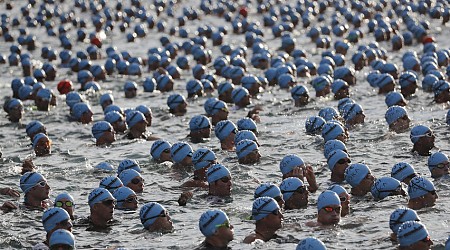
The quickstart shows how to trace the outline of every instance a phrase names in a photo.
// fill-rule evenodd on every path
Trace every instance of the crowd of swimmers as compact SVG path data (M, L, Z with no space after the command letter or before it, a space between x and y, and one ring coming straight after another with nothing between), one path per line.
M428 34L430 23L419 19L424 16L442 20L444 27L449 19L450 5L443 1L421 1L417 4L409 1L301 1L292 4L275 1L248 1L247 6L225 1L201 1L200 10L186 7L176 21L179 25L167 30L167 23L152 16L141 0L131 0L129 6L119 0L113 9L104 0L88 1L77 0L72 3L76 11L92 13L92 24L74 16L75 11L61 11L56 1L48 0L39 5L36 0L31 0L19 9L22 19L11 16L6 11L1 14L1 36L11 44L9 57L0 56L0 63L22 68L23 77L11 80L11 93L2 105L10 122L20 124L26 115L24 107L35 106L38 111L51 112L58 100L64 100L70 111L71 121L89 125L97 146L107 147L115 142L117 134L126 134L126 138L154 141L149 152L156 163L173 162L172 168L182 168L192 172L193 177L181 185L191 189L179 195L178 204L185 207L198 190L207 190L209 202L227 204L222 200L232 195L233 175L225 165L220 163L212 150L201 146L213 133L219 140L221 150L235 152L239 164L258 164L261 159L258 126L262 107L251 103L265 90L276 87L289 90L295 107L307 106L310 100L308 87L299 80L308 81L315 91L316 98L327 97L339 100L337 107L325 107L305 121L306 134L321 136L324 141L323 150L333 185L320 190L313 168L298 155L290 154L282 158L279 164L281 180L261 184L255 188L251 213L256 229L243 239L244 244L274 239L284 220L283 211L307 207L310 193L320 192L317 199L317 219L306 223L310 227L337 225L343 216L351 216L350 197L372 196L374 200L381 200L389 196L409 196L407 207L393 209L389 222L393 242L398 241L400 249L429 249L433 242L417 210L434 206L439 196L431 178L418 174L408 162L398 162L393 166L390 176L376 176L366 164L351 162L351 154L346 147L352 128L365 122L364 108L350 97L349 89L357 84L355 73L365 67L373 68L365 80L381 95L385 95L386 108L385 119L392 133L409 133L413 153L428 158L428 168L433 179L449 178L449 157L441 152L433 152L436 137L431 128L424 125L411 125L407 110L408 102L415 95L422 78L422 92L432 92L436 103L447 103L450 99L450 49L439 49L434 38ZM101 230L111 226L115 209L139 211L139 218L144 228L152 232L169 233L174 231L169 209L156 202L139 205L138 196L143 192L145 183L139 163L132 159L124 159L118 166L117 174L104 177L87 197L90 213L88 217L76 219L74 208L77 203L69 193L59 193L53 201L49 200L51 180L39 173L31 160L24 160L19 185L24 198L24 209L43 209L42 224L46 234L45 241L36 245L32 249L70 249L75 247L75 238L72 232L73 223L84 225L90 230ZM167 98L167 110L174 116L190 115L188 140L200 146L196 151L185 141L170 142L150 134L146 129L152 125L153 114L150 107L142 105L126 110L115 104L113 93L102 91L101 82L115 75L142 77L145 67L153 74L139 83L127 80L123 87L124 98L135 98L140 91L173 93ZM183 43L171 42L167 36L160 37L161 47L149 49L147 61L111 46L102 51L103 35L118 27L124 33L135 23L134 31L126 34L126 40L131 43L138 39L151 39L146 34L152 28L186 39ZM199 217L199 230L206 238L199 248L226 248L234 238L234 229L227 214L219 209L209 209ZM48 128L41 121L35 120L26 124L25 128L36 157L52 154L52 143L48 136ZM39 26L45 28L48 36L58 36L63 50L59 54L51 47L41 47L42 65L35 64L28 51L36 50L38 39L28 31ZM292 33L293 29L306 29L306 35L323 52L319 66L309 60L307 52L298 48ZM227 26L213 27L207 25L197 28L197 36L189 38L189 31L183 27L187 21L199 19L201 15L213 15L230 23L231 31ZM247 18L249 12L262 14L264 26L271 28L273 36L282 40L278 51L271 50L264 41L261 26ZM423 51L404 51L402 58L402 72L396 64L388 62L388 51L377 42L390 42L393 52L411 45L422 46ZM75 90L72 80L62 79L57 84L58 94L44 83L53 83L58 76L58 68L64 68L75 73L81 90ZM156 1L152 4L158 16L174 17L176 1ZM193 79L186 82L187 97L173 91L182 71L192 70ZM104 112L104 120L94 122L92 108L86 98L87 93L96 97ZM299 241L297 249L327 249L320 239L309 237ZM188 101L193 98L204 98L205 115L188 113ZM229 32L245 35L246 46L231 46L222 42ZM347 64L344 56L366 35L374 36L376 42L359 46ZM311 27L311 20L324 21L326 9L333 9L332 26ZM247 115L235 123L228 119L229 112L246 109ZM0 194L19 198L21 193L13 188L0 188ZM71 52L73 41L89 44L86 51ZM20 208L7 200L0 208L6 212ZM220 48L221 55L213 58L207 41ZM102 162L95 167L109 172L115 169L110 163ZM248 74L247 67L263 70L261 75ZM70 38L68 24L77 30L76 37ZM14 10L14 1L5 4L6 10ZM331 49L331 33L339 39ZM380 13L389 6L388 20ZM104 65L91 63L105 56ZM12 29L18 29L20 36L13 37ZM363 24L367 25L369 35L362 32ZM450 126L450 111L444 119ZM351 186L350 192L343 187L345 183ZM446 249L450 249L450 240L446 240ZM90 27L95 31L85 34ZM56 32L56 22L61 25ZM246 54L252 50L252 57Z

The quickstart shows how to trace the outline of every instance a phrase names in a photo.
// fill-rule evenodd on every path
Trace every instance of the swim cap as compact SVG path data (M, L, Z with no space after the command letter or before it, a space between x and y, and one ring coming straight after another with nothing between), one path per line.
M342 186L337 184L334 184L332 185L328 188L326 189L334 192L338 195L338 196L343 193L348 194L347 190L343 187Z
M211 128L211 123L207 117L203 115L197 115L193 117L192 117L189 123L189 127L191 131L198 131L204 129Z
M49 245L50 249L53 249L54 246L59 245L63 245L71 247L73 249L75 249L75 238L73 234L69 231L64 229L56 229L51 235L49 241Z
M40 133L36 134L33 138L33 143L32 141L33 147L34 149L39 141L40 140L43 138L47 138L48 141L48 139L47 135L42 133Z
M199 226L200 230L204 236L208 237L214 235L218 229L220 225L224 224L225 222L229 222L229 220L227 216L224 211L218 210L208 210L202 214L199 220Z
M205 111L206 111L208 115L214 115L220 111L221 110L228 112L228 105L224 102L220 100L216 100L212 102L208 108L208 110L207 111L207 106L205 101Z
M335 139L340 135L344 133L346 133L345 132L344 128L340 125L334 122L328 122L323 126L322 131L322 136L326 142L330 140Z
M146 203L140 210L140 219L145 229L148 229L156 220L159 216L167 210L160 204L156 202L149 202L151 203Z
M300 99L301 96L305 95L309 95L309 91L308 90L305 86L301 85L297 85L293 87L290 92L293 99L296 100Z
M390 107L394 105L398 105L399 102L402 101L405 103L406 103L406 101L401 93L393 91L392 91L388 93L385 98L385 102L388 107Z
M170 150L171 156L175 163L180 163L185 157L192 156L193 151L191 147L188 143L184 142L178 142L174 144L173 144Z
M340 79L336 79L336 81L335 79L331 85L332 92L335 94L341 89L345 87L349 88L348 87L348 86L347 82L344 81Z
M122 182L124 186L127 186L134 178L139 177L143 178L142 177L140 174L140 173L133 169L126 169L122 171L118 176Z
M101 106L102 105L107 101L111 101L111 105L114 101L114 98L112 94L110 93L106 93L102 95L101 94L99 102Z
M72 114L76 120L79 120L83 114L91 110L90 106L86 103L82 102L80 102L73 105L72 110Z
M307 237L299 242L296 248L296 250L307 250L311 249L318 250L325 250L327 249L323 242L320 240L314 237Z
M52 91L50 89L42 88L37 92L36 97L39 97L44 100L49 101L51 100L52 95Z
M162 153L167 149L169 149L170 151L171 145L168 141L164 140L157 140L153 142L153 143L150 150L150 153L153 158L157 160L160 159Z
M26 194L35 186L41 181L45 181L45 178L40 174L36 172L26 172L20 179L20 187L25 194Z
M103 188L96 188L90 192L88 199L88 203L91 208L96 204L103 201L108 200L114 200L114 198L110 192L107 189Z
M345 180L353 187L354 187L358 186L363 179L370 173L370 169L364 164L358 163L354 163L347 167L344 174L345 176Z
M57 196L55 199L54 203L56 204L57 201L62 201L60 200L65 199L71 201L73 204L74 202L74 198L69 194L66 192L64 192L58 195Z
M48 233L56 227L58 223L60 223L66 220L70 220L70 217L67 211L61 208L57 207L52 207L43 212L42 221L45 231Z
M408 114L405 108L402 108L404 107L394 105L388 108L385 115L386 122L390 125L399 119L405 116L408 116Z
M230 170L221 164L215 164L211 166L208 169L206 174L208 183L212 183L224 177L231 176Z
M253 202L252 211L252 218L258 221L266 217L274 211L280 209L278 203L273 198L269 197L259 197Z
M256 134L257 132L257 126L254 120L250 118L246 117L238 120L236 124L239 131L240 130L246 130L255 131Z
M334 168L338 161L342 159L349 158L349 155L345 152L342 150L338 149L329 153L327 160L327 163L330 170L333 171Z
M32 93L33 89L32 86L28 85L24 85L20 87L18 91L18 96L21 100L25 100L29 98Z
M145 105L139 105L134 109L138 111L139 111L143 114L145 115L143 116L148 115L152 116L152 112L150 108Z
M133 190L128 187L124 186L117 188L113 193L114 198L117 200L117 206L118 208L122 208L124 205L124 203L129 196L134 195L136 196L136 194Z
M305 125L306 132L310 134L316 134L320 132L321 132L323 125L325 125L326 121L320 116L311 116L306 120Z
M95 166L96 169L108 171L113 171L114 169L112 165L110 163L106 162L101 162Z
M218 94L220 95L224 93L226 91L230 89L234 89L234 85L232 83L228 82L223 82L219 84L217 90L218 90Z
M246 88L238 86L239 87L234 88L232 92L232 99L235 104L242 100L245 96L249 96L249 92Z
M123 186L123 184L119 177L115 176L106 176L108 177L104 177L100 182L99 186L100 188L104 188L111 192L113 192L118 188L122 186Z
M376 200L380 200L385 198L394 192L399 188L401 189L402 187L400 181L394 178L390 177L382 177L378 179L377 179L372 186L371 191L372 195Z
M356 115L364 112L362 106L356 103L350 103L345 105L344 105L343 109L344 111L342 117L347 121L352 120Z
M400 163L396 163L392 168L391 173L391 177L392 177L402 182L403 182L404 179L416 173L415 172L414 168L409 164L404 162L398 162Z
M29 137L31 137L32 134L36 133L36 132L41 130L45 130L45 126L39 121L30 121L26 126L26 132Z
M138 123L144 121L146 121L146 119L143 113L139 111L135 110L131 110L126 116L126 122L129 128L131 128L137 124Z
M428 159L428 167L430 171L435 168L440 164L448 163L449 159L448 156L441 152L434 152Z
M407 72L403 72L399 77L399 83L402 89L412 84L416 84L417 86L417 80L418 82L417 76L416 74L410 71L405 71Z
M431 130L429 127L422 125L416 125L411 129L410 136L411 141L415 144L419 139L429 132L431 132Z
M413 221L407 221L402 224L399 228L397 233L397 237L400 244L400 246L409 246L429 236L429 234L425 226L421 222Z
M167 100L167 105L168 105L170 109L174 109L180 105L181 104L186 102L185 97L179 94L173 94L169 96Z
M252 140L247 139L243 139L236 144L236 152L239 159L240 159L246 156L252 152L256 150L258 150L258 146L256 142Z
M332 151L339 149L345 152L347 152L347 149L345 145L342 141L335 139L327 141L324 145L324 155L327 160L329 156Z
M335 192L328 190L324 190L319 196L317 202L317 209L318 211L325 207L329 206L330 205L336 205L340 206L341 204L339 196Z
M254 193L254 198L263 197L265 196L270 197L275 199L277 197L281 197L282 194L280 188L276 185L272 183L266 182L268 183L263 183L259 185L256 189Z
M72 109L75 104L79 103L84 101L82 97L78 92L73 91L68 93L67 92L66 99L66 104Z
M320 91L324 89L325 87L330 85L331 84L330 79L323 75L315 77L311 82L312 87L313 86L316 91Z
M409 208L403 207L402 208L398 208L391 213L389 222L389 226L392 231L396 234L397 234L398 230L402 223L403 223L407 221L420 221L420 219L415 210Z
M120 120L121 121L125 120L124 119L122 115L122 114L117 111L111 111L105 114L105 121L109 122L111 124Z
M125 159L121 161L119 165L117 174L119 175L123 170L129 169L133 169L140 173L141 172L142 172L138 163L136 160L129 159Z
M282 173L284 175L290 172L296 167L300 167L300 166L304 165L304 161L299 156L292 154L284 156L280 163L280 170Z
M194 169L197 170L201 169L208 166L209 165L217 160L217 158L214 152L208 149L204 148L200 148L194 152L192 157L192 161L194 165Z
M201 90L203 90L203 87L202 82L196 79L195 79L188 81L186 84L186 89L189 95L190 94L194 94Z
M221 141L223 141L229 134L233 132L235 133L237 132L237 128L235 124L232 121L228 120L222 120L217 123L215 127L215 134L217 138Z
M284 179L280 185L280 190L283 195L283 199L286 201L291 198L294 193L295 193L297 189L305 185L303 183L299 178L295 177L289 177L285 179Z
M154 78L150 77L146 77L144 80L143 85L145 93L146 92L153 92L155 89L156 84L156 80Z
M436 191L435 190L433 183L424 177L420 176L415 176L417 177L412 178L408 187L408 192L410 199L412 199L420 197L430 192Z
M105 121L99 121L94 124L92 128L92 133L94 137L98 140L103 134L105 132L113 132L114 130L112 126L109 122Z
M259 146L258 140L256 136L252 131L248 130L241 130L237 132L235 136L235 145L236 145L241 141L245 139L253 141Z
M327 121L333 120L334 118L339 117L339 113L338 112L335 108L329 107L325 107L320 110L318 115L323 118Z

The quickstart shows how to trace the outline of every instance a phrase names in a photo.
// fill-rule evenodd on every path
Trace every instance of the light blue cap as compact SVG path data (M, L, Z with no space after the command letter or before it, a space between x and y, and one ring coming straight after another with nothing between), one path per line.
M124 85L124 91L133 90L133 89L137 89L138 86L137 85L134 81L127 81Z
M272 183L268 182L267 183L263 183L259 185L256 189L254 193L254 198L262 197L267 196L273 198L280 197L282 194L280 188L276 185Z
M305 185L303 183L299 178L295 177L287 177L289 178L285 178L280 185L280 190L283 195L283 199L286 201L290 199L297 189Z
M208 237L214 235L218 229L218 227L217 226L229 221L229 219L225 212L224 212L220 210L208 210L202 214L199 220L199 226L200 230L205 237Z
M350 68L343 66L341 67L337 67L334 71L334 75L333 75L335 80L338 79L342 79L346 76L350 74L354 75L354 73Z
M71 201L72 203L74 202L74 198L68 193L66 192L62 192L64 193L61 193L58 195L57 196L55 199L55 204L58 201L62 201L60 200L65 199Z
M180 105L181 104L185 102L187 102L186 101L185 97L179 94L173 94L169 96L167 100L167 105L168 105L170 109L174 109Z
M118 188L122 186L123 186L123 184L119 177L115 176L109 176L105 177L100 181L99 186L100 188L104 188L111 192L113 192Z
M66 94L66 104L72 109L75 104L81 102L83 102L83 98L82 97L78 92L73 91Z
M56 245L64 245L72 247L74 250L75 248L75 238L73 234L69 231L64 229L56 229L51 235L49 241L49 247L51 248Z
M157 89L159 89L160 90L165 88L167 84L168 84L174 81L173 80L172 76L164 74L163 75L159 75L156 79L157 85Z
M117 111L111 111L105 114L105 121L106 121L112 124L113 123L117 121L122 120L124 119L122 115L123 114L121 114Z
M48 233L56 227L58 223L59 223L65 220L70 220L70 217L67 211L61 208L57 207L52 207L43 212L42 221L45 231Z
M46 179L42 176L42 175L36 172L26 172L20 179L20 187L25 194L26 194L39 182Z
M249 91L246 88L238 86L239 87L234 88L232 92L232 99L235 104L242 100L244 97L249 95Z
M77 81L80 83L85 83L90 80L88 79L92 79L94 78L92 73L90 71L86 70L82 70L77 73Z
M396 163L392 168L391 173L391 177L392 177L402 182L403 182L404 179L413 174L415 174L415 170L414 169L411 165L405 162L398 162L400 163Z
M284 156L280 163L280 170L282 173L284 175L292 171L295 167L300 167L298 166L304 165L304 161L298 156L293 154L289 154L289 155Z
M448 91L450 88L450 83L444 80L440 80L433 84L432 88L435 96L439 95L440 94L445 91Z
M297 85L293 87L290 92L291 92L291 97L295 100L301 99L300 98L301 96L306 94L309 95L309 91L308 90L305 86L301 85Z
M311 82L312 85L316 91L320 91L324 89L325 87L330 85L331 84L330 79L323 75L322 75L313 79Z
M381 88L388 84L393 83L395 84L395 80L392 75L391 75L387 73L383 73L376 79L376 83L377 87Z
M256 142L252 140L244 139L243 139L236 144L236 152L239 159L240 159L246 156L252 152L253 151L258 150L258 146Z
M397 237L401 247L409 246L429 236L429 234L425 226L425 225L420 222L414 221L407 221L402 224L399 228L397 233Z
M326 142L333 139L336 139L337 137L345 132L344 128L340 125L334 122L332 122L330 121L325 124L322 129L322 136Z
M235 145L239 144L237 143L245 139L247 139L256 142L257 145L259 146L258 140L256 136L252 131L248 130L239 130L235 136Z
M152 111L148 106L144 105L139 105L134 109L138 111L140 111L143 115L144 113L144 117L147 113L148 114L152 115Z
M166 210L162 205L156 202L150 202L141 207L140 212L140 218L141 222L146 229L147 229L154 223L161 213L165 212Z
M339 113L335 108L331 107L325 107L320 110L318 115L323 118L327 121L329 121L335 119L337 117L339 117Z
M129 169L133 169L140 173L141 172L142 172L138 163L136 160L129 159L125 159L121 161L119 165L117 174L119 175L123 170Z
M320 116L311 116L306 120L305 125L306 132L310 134L316 134L321 132L322 131L322 127L325 125L326 121Z
M339 149L337 149L333 151L328 155L327 161L328 167L331 171L333 170L335 166L338 161L345 158L349 158L349 155L345 152Z
M445 243L445 250L450 250L450 236L449 236Z
M401 187L401 182L396 179L392 177L381 177L376 180L372 186L371 189L372 196L377 200L380 200L385 198L394 192L397 188Z
M290 84L295 84L296 82L296 81L293 75L286 73L284 73L279 76L277 80L278 84L280 87L281 88L289 88Z
M186 84L186 89L189 95L190 94L194 94L199 91L204 89L201 81L194 79L189 81Z
M240 130L246 130L257 131L257 125L253 119L246 117L238 120L236 124L239 131Z
M95 166L95 170L96 169L107 171L113 171L114 169L112 165L113 164L111 164L107 162L101 162L99 163Z
M84 87L85 92L86 91L90 89L92 89L94 92L99 91L101 90L101 86L97 82L93 81L89 81L89 83L88 81Z
M326 189L334 192L338 195L338 196L343 193L348 194L347 190L343 187L342 186L337 184L334 184L332 185L328 188Z
M205 102L205 111L206 111L208 115L214 115L221 110L228 110L228 105L224 102L218 99L214 100L216 98L211 98L207 100L211 100L212 99L213 101L207 105L207 102Z
M418 142L418 140L426 134L432 130L428 127L423 125L416 125L411 129L410 136L411 141L414 143Z
M152 145L150 151L151 156L155 159L158 160L161 156L162 152L167 149L170 149L172 145L167 141L165 140L156 140Z
M96 188L90 192L88 199L88 203L91 208L96 204L105 200L114 200L114 198L110 192L107 189L103 188Z
M340 79L336 79L336 81L335 79L331 85L332 92L335 94L341 89L344 87L348 87L348 84L344 81Z
M136 194L133 190L128 187L124 186L117 188L113 193L114 198L117 200L117 207L120 208L118 209L123 208L125 200L130 196L133 195L137 196L136 195Z
M438 164L448 163L449 161L449 160L448 156L441 152L434 152L428 159L428 167L430 171L434 168L436 168Z
M26 132L28 136L30 136L38 131L43 128L45 129L45 128L44 124L39 121L30 121L26 126Z
M388 107L390 107L394 105L398 105L399 102L402 101L406 103L406 101L401 93L393 91L392 91L388 93L385 98L385 102Z
M209 149L204 148L200 148L194 152L192 157L192 161L194 165L194 169L197 170L204 168L210 165L213 161L217 160L217 158L214 152Z
M434 84L438 82L439 80L439 78L432 74L429 74L425 75L422 81L422 87L424 90L425 91L431 91Z
M140 174L140 173L133 169L125 169L120 173L118 177L119 177L122 182L124 186L127 186L131 181L132 180L137 177L142 177Z
M91 110L90 106L87 103L81 102L74 104L72 110L72 115L73 115L75 119L79 120L84 113L89 111Z
M389 226L392 231L396 234L397 234L398 230L402 223L403 223L407 221L420 221L420 219L415 210L409 208L403 207L402 208L398 208L391 213L389 222Z
M390 125L399 119L405 116L408 116L406 109L400 106L392 106L388 108L385 115L386 122Z
M228 82L223 82L219 84L218 89L218 93L219 95L230 89L234 89L234 85L232 83Z
M215 164L211 166L208 169L206 174L208 183L212 183L224 177L231 176L231 174L229 170L224 165L220 164Z
M112 94L110 93L106 93L100 96L100 100L99 101L100 105L104 105L102 104L107 101L111 101L112 103L114 102L114 98Z
M217 123L214 130L216 137L221 141L225 139L228 135L233 132L235 133L237 132L237 128L235 124L231 121L229 120L222 120Z
M252 211L252 218L258 221L266 217L274 211L280 209L278 204L275 199L274 199L270 197L259 197L253 202Z
M347 152L347 149L345 145L342 141L335 139L327 141L324 145L324 155L327 160L328 158L330 153L335 150L339 149L345 152Z
M406 87L414 83L417 84L418 79L416 74L410 71L405 71L407 72L403 72L399 77L399 83L402 88Z
M345 180L353 187L354 187L358 186L363 179L370 173L370 169L364 164L358 163L354 163L347 167L344 174L345 176Z
M114 131L113 127L112 126L109 122L105 121L99 121L94 124L92 128L92 133L94 137L98 140L103 134L103 133L108 131L110 132Z
M415 176L417 177L412 178L408 187L408 192L410 199L412 199L417 198L435 190L433 183L424 177L420 176Z
M106 114L112 111L116 111L120 113L120 114L124 114L124 112L122 108L117 105L113 104L109 105L104 109L104 114Z
M193 117L192 117L190 121L189 122L189 127L191 131L196 131L208 128L212 128L210 127L212 126L210 121L206 116L202 115L197 115Z
M33 148L35 148L40 139L41 140L42 138L46 138L48 139L47 135L46 135L42 133L40 133L36 134L33 138Z
M156 84L156 80L154 78L150 77L146 77L144 80L143 85L145 93L146 92L153 92L155 89Z
M323 208L330 205L336 205L340 206L341 204L339 196L335 192L328 190L324 190L319 196L317 202L317 209L318 211Z
M135 110L131 111L126 115L126 122L129 128L131 128L137 124L138 123L142 121L146 121L146 119L143 113L139 111Z
M411 56L407 57L403 60L403 68L406 70L413 70L413 69L416 65L420 65L420 60L419 62L418 58Z
M173 161L177 163L182 162L185 157L192 156L193 152L193 150L191 146L188 143L184 142L178 142L174 144L173 144L170 151Z
M343 110L344 110L343 115L342 115L345 120L348 121L354 118L355 118L356 115L363 112L364 111L361 105L360 105L356 103L351 103L344 105Z
M24 100L30 97L31 94L33 89L32 86L26 85L24 85L20 87L18 91L18 95L21 100Z
M44 100L49 101L51 100L52 95L52 91L50 89L42 88L37 92L36 96L39 97Z
M320 240L314 237L307 237L299 242L296 248L296 250L325 250L327 249L324 243Z

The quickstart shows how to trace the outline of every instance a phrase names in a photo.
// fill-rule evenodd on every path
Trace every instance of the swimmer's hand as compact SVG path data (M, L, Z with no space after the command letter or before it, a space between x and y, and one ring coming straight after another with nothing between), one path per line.
M22 165L22 169L21 173L22 175L28 172L31 172L35 170L35 166L32 160L33 159L25 159Z
M255 107L251 110L248 112L247 117L251 118L253 120L258 123L260 122L260 119L259 112L263 110L262 106L260 105L255 105Z
M187 192L183 192L180 196L178 200L178 204L181 206L185 206L189 200L193 197L193 192L189 191L185 191Z
M307 165L304 171L304 174L308 183L309 184L308 189L310 192L314 192L317 191L318 187L316 182L316 178L312 166L308 165L308 167Z
M2 210L6 212L10 211L14 209L18 209L18 207L16 205L9 201L6 201L0 208Z
M8 195L12 197L20 197L20 193L18 191L8 187L6 188L1 188L0 190L0 194L4 195Z

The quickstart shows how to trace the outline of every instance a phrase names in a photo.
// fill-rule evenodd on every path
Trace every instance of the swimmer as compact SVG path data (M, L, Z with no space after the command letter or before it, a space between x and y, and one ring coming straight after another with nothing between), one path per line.
M395 164L392 168L391 173L391 177L392 177L408 185L409 185L411 179L419 175L414 171L414 168L409 164L404 162L400 162Z
M392 241L397 241L397 234L398 230L403 223L407 221L421 221L415 210L409 208L403 207L402 208L398 208L391 213L389 222L389 226L392 231L390 237Z
M109 122L113 127L115 133L124 133L128 128L127 124L125 121L125 120L124 116L117 111L110 111L105 114L105 121Z
M36 134L33 139L33 148L36 155L37 156L43 156L50 155L51 153L51 148L52 142L45 134L39 133L40 134Z
M299 178L295 177L289 177L284 179L280 185L280 190L283 195L283 200L286 202L284 207L286 210L303 208L307 207L308 203L308 195L309 193L303 183Z
M188 143L184 142L178 142L174 144L173 144L170 150L170 154L175 166L184 167L188 167L193 166L192 157L193 152L192 148Z
M46 239L43 243L39 243L32 248L37 249L48 248L51 236L53 235L55 231L59 229L63 229L71 232L73 226L70 218L68 213L64 209L56 207L57 208L51 208L47 210L43 213L42 220L43 225L46 232Z
M430 171L433 178L439 178L445 175L449 176L449 161L448 156L441 152L434 152L428 159L428 167Z
M435 145L435 135L432 130L428 127L423 125L416 125L411 129L410 136L411 141L414 145L413 146L412 152L416 152L420 155L423 156L427 156L431 155L430 151Z
M64 229L59 229L54 231L50 237L49 242L49 246L51 250L60 249L75 249L75 238L73 234L69 231Z
M237 143L236 148L236 153L238 157L238 160L240 164L253 164L259 162L259 161L261 157L259 150L258 145L255 141L244 139Z
M116 201L112 195L107 189L101 188L96 188L89 193L88 202L90 209L90 215L88 219L91 226L93 230L100 229L106 229L109 225L108 223L113 219L115 204L116 206Z
M6 101L5 102L3 107L5 112L7 113L8 119L12 122L19 122L22 118L24 113L22 100L17 99L13 98Z
M145 229L151 232L156 232L167 233L173 231L173 223L171 219L167 210L163 206L158 203L154 202L150 202L141 207L139 215L141 222Z
M351 194L355 196L363 196L370 192L375 180L375 178L371 173L370 169L366 165L359 163L354 163L349 166L345 171L344 175L346 180L351 186Z
M211 123L207 117L203 115L196 115L190 120L189 125L190 132L188 136L190 137L191 141L191 142L196 143L204 142L204 139L209 138L210 138L211 132Z
M281 160L280 165L280 170L282 174L282 178L285 179L289 177L298 177L303 183L305 178L309 185L307 190L314 193L318 188L315 175L312 166L306 165L302 159L296 155L290 154L292 155L287 155Z
M186 101L185 97L179 94L173 94L169 96L167 100L167 104L169 108L169 112L174 115L177 116L182 116L186 114L188 105Z
M424 224L420 222L414 221L407 221L402 224L399 228L397 234L398 239L399 243L399 250L426 250L431 249L431 245L433 245L433 241L432 241L428 232Z
M327 164L329 168L331 171L331 181L339 183L343 182L345 179L344 173L345 173L346 168L350 165L351 161L349 155L345 152L339 149L338 149L329 153L328 159L327 160Z
M209 190L207 195L222 197L227 197L231 195L232 185L232 180L230 171L224 166L220 164L214 164L208 168L206 173Z
M144 180L140 174L140 173L133 169L124 169L118 176L122 182L124 186L128 187L137 193L142 193L144 189Z
M54 207L56 207L63 208L69 215L71 220L74 220L74 209L75 205L74 203L74 199L70 194L66 193L60 193L55 199L54 203Z
M400 195L405 196L407 195L405 191L402 187L402 186L401 182L394 178L390 177L381 177L376 180L373 185L371 189L371 193L375 200L381 200L387 197L387 196L391 196Z
M204 241L199 248L202 249L223 249L227 248L228 244L234 239L234 233L233 226L230 222L228 217L225 212L216 209L214 210L208 210L202 214L199 220L199 227L201 232L205 237Z
M309 222L305 224L308 226L317 226L332 225L336 225L340 222L341 216L341 202L339 197L336 193L332 191L326 190L321 193L318 198L317 203L317 222Z
M192 161L194 165L194 173L193 178L182 184L182 187L193 187L208 188L208 184L206 174L206 172L211 165L217 164L217 158L214 152L208 149L204 148L200 148L194 152L192 157Z
M158 163L167 162L172 162L172 159L170 154L170 150L172 146L168 141L164 140L156 140L152 145L150 150L150 154L154 160Z
M409 196L408 207L412 209L417 210L427 207L433 207L436 201L439 197L434 186L432 182L424 177L418 176L413 178L412 178L408 187L408 192Z
M74 120L82 123L83 124L88 124L92 122L93 120L93 114L91 108L88 104L83 102L79 102L79 103L74 104L72 109L71 112L72 115Z
M397 133L401 133L409 129L409 126L411 121L405 108L398 106L395 105L388 108L385 114L385 119L389 126L389 130L393 131Z
M43 134L47 135L46 127L39 121L32 121L27 124L25 129L28 136L32 141L34 137L34 136L39 133L43 133Z
M117 201L116 209L123 210L137 210L138 206L138 200L136 194L131 188L127 187L119 187L114 191L113 195L114 197Z
M217 123L214 130L216 136L220 141L221 145L221 149L224 150L232 151L235 147L234 142L235 136L237 132L237 128L235 124L231 121L229 120L225 120Z
M96 140L96 146L101 146L106 145L106 146L110 145L116 140L115 135L114 129L110 123L106 121L97 121L92 127L92 133L94 137Z
M46 179L40 174L36 172L27 172L21 177L20 182L20 187L25 194L24 198L24 203L26 207L34 209L38 208L40 209L48 207L46 201L49 197L50 188L48 184Z
M279 187L273 183L267 182L268 183L263 183L258 186L255 190L254 194L254 198L256 199L260 197L264 197L265 196L270 197L276 200L281 210L282 208L283 210L285 203L282 193Z
M342 206L341 213L341 217L343 217L349 214L350 210L350 198L351 198L346 189L345 190L342 186L335 184L326 189L334 192L339 196L341 203L341 208Z

